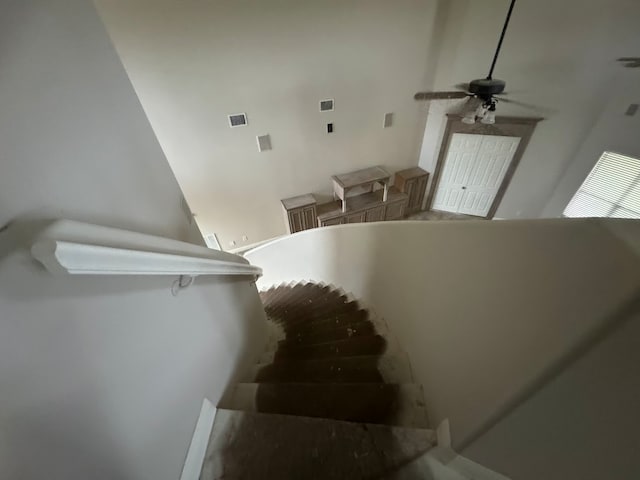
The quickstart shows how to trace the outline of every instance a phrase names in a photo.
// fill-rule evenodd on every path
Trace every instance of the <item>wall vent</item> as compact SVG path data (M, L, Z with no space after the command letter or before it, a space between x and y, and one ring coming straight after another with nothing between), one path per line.
M625 115L629 116L633 116L637 113L639 108L639 104L630 104L625 113Z
M233 114L228 116L229 122L230 127L235 127L246 126L247 124L247 117L245 113L241 113L237 114Z
M383 128L387 128L392 126L393 120L393 113L386 113L384 116Z
M334 110L334 100L332 99L324 99L326 100L321 100L319 104L320 106L320 110L321 112L332 111Z
M261 152L272 149L270 137L269 133L265 135L257 136L256 137L258 145L258 151Z

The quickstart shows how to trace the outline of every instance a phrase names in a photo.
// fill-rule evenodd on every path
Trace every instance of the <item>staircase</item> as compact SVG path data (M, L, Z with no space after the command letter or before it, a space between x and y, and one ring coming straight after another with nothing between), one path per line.
M200 479L351 479L408 477L399 473L400 469L435 446L435 433L430 430L421 386L414 383L406 354L394 344L384 322L342 291L329 286L311 283L276 286L260 294L272 328L267 350L244 383L237 384L222 400L217 411Z

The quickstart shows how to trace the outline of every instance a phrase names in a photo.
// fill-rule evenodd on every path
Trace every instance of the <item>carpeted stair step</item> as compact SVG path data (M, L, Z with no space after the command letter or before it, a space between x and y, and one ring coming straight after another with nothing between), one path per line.
M368 336L355 337L344 340L308 345L279 346L273 356L273 361L279 361L287 359L305 359L350 356L373 355L383 355L387 349L387 341L381 335L366 335Z
M285 329L290 328L294 328L302 324L315 321L322 320L328 317L356 311L360 309L358 302L354 301L350 301L346 296L333 301L317 305L317 307L306 309L299 309L287 314L282 312L277 315L272 315L267 310L267 314L278 322L282 324Z
M421 385L415 384L402 384L358 383L354 384L340 383L241 383L236 385L220 403L219 407L233 410L326 418L337 420L404 426L415 428L428 428L428 422Z
M316 344L348 339L361 336L376 335L377 333L372 322L367 320L365 321L342 322L339 326L332 325L317 327L317 324L312 324L306 329L300 330L295 333L287 332L286 339L280 341L280 346L285 347Z
M436 444L435 433L431 430L354 423L324 419L272 414L268 414L218 409L207 448L200 480L227 479L263 479L268 480L301 479L330 480L387 478L398 468L421 456Z
M271 316L276 316L282 309L291 308L304 298L310 293L304 289L304 285L298 284L293 286L282 289L274 295L273 299L264 305L266 313Z
M339 357L325 359L284 361L268 364L256 364L247 376L247 382L294 383L413 383L413 378L408 360L405 352L396 352L394 355Z
M283 327L287 333L295 334L307 331L309 328L326 329L338 328L342 325L356 322L360 322L369 320L369 313L363 309L360 309L339 314L330 314L318 319L308 320L292 325L283 325Z
M339 297L342 293L337 291L334 292L330 287L321 285L301 284L297 284L292 286L284 288L280 294L273 296L268 302L264 303L265 309L275 314L285 309L299 308L304 301L318 301L325 297L335 298Z

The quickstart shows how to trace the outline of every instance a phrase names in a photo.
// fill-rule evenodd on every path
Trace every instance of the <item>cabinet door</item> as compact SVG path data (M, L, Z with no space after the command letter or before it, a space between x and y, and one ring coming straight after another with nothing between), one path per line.
M428 175L426 175L418 178L416 183L417 197L416 211L422 211L422 206L424 202L428 180Z
M293 233L304 230L302 210L292 210L288 212L290 233Z
M317 222L316 207L308 207L303 209L302 214L303 225L304 229L309 229L317 227Z
M357 212L359 213L355 213L347 215L345 223L361 223L366 221L366 212Z
M365 221L370 222L383 221L385 218L385 206L381 204L381 206L370 209L366 211Z
M413 178L406 181L404 189L407 194L409 198L407 207L408 213L412 213L415 210L418 203L418 198L419 192L417 188L417 179Z
M404 217L405 209L406 202L394 202L386 206L385 220L399 220Z

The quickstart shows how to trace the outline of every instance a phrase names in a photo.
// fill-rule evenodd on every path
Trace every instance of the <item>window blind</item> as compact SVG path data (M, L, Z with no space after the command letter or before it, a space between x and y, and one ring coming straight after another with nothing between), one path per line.
M600 217L633 218L640 219L640 159L635 158L611 152L604 152L588 176L565 209L563 213L564 217Z

